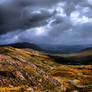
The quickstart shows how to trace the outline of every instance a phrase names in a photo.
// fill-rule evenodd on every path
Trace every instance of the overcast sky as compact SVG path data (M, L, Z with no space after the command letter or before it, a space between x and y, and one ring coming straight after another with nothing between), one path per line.
M0 0L0 44L7 44L19 42L27 42L39 44L55 44L68 45L87 44L92 44L92 0Z

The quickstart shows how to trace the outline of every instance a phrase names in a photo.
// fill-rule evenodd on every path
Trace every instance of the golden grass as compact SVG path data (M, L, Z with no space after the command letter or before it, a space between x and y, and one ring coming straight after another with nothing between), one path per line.
M7 71L11 71L10 72L15 74L16 76L15 72L19 71L22 77L23 76L25 79L25 81L19 81L19 76L16 78L15 79L11 78L7 78L4 76L2 76L2 79L6 78L6 80L10 80L10 86L8 87L4 87L3 85L0 89L0 92L13 92L11 91L20 92L30 92L33 90L35 91L33 92L41 92L41 89L44 92L64 92L61 90L65 90L65 92L74 92L72 91L76 90L80 92L92 92L88 90L90 89L91 91L92 87L79 88L71 82L66 79L73 80L76 84L81 85L88 85L92 84L92 65L65 65L56 63L58 62L57 60L53 60L54 57L52 58L47 55L40 53L36 51L30 50L26 50L17 49L10 47L2 47L0 50L0 71L2 72L4 71L7 75ZM31 88L31 90L31 91L29 91L26 89ZM63 56L65 57L69 57L73 55L67 56ZM21 88L21 85L25 85L23 86ZM65 62L61 60L63 59L60 60L63 62ZM12 84L12 88L11 85L11 83ZM31 80L31 85L30 83ZM64 80L65 79L67 80Z

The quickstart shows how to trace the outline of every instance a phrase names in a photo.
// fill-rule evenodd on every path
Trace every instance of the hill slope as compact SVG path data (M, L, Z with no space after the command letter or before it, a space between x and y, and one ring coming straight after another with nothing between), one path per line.
M41 50L41 49L38 45L31 43L23 42L19 42L21 43L16 43L5 45L0 45L0 47L7 46L11 46L15 48L28 48L36 50Z
M22 92L30 90L30 92L32 91L33 92L75 92L73 91L82 92L92 92L92 65L66 65L62 63L63 62L67 61L67 57L70 57L68 56L58 56L50 55L27 49L20 49L9 47L0 47L0 88L1 86L0 90L14 90ZM58 60L62 62L61 63L60 65L58 62ZM3 92L5 91L0 91Z

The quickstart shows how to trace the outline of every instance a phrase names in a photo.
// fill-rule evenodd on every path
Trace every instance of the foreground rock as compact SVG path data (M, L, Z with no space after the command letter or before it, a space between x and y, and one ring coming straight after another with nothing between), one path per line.
M57 56L49 55L41 53L40 53L36 51L25 49L20 49L9 47L1 47L0 50L0 88L1 86L0 90L14 90L22 92L26 91L35 92L72 92L92 92L92 65L68 65L62 64L62 62L65 62L69 56ZM59 62L61 61L61 64L58 63L59 60ZM5 92L3 91L2 91L0 92Z

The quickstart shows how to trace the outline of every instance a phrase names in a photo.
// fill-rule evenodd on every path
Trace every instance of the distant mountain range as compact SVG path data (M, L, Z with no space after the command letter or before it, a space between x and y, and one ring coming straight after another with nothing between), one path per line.
M40 47L36 45L31 43L24 42L22 43L17 43L5 45L1 45L0 47L7 46L11 46L15 48L28 48L36 50L40 50L41 48Z
M82 50L89 48L91 48L92 46L92 45L48 45L50 44L46 45L48 44L44 45L45 44L39 46L44 52L56 54L69 54L79 52Z
M56 54L69 54L79 52L82 50L92 47L92 45L87 46L89 45L57 45L43 44L38 45L31 43L24 42L22 43L17 43L5 45L1 45L1 47L4 46L11 46L15 48L25 48L37 50L42 52Z

